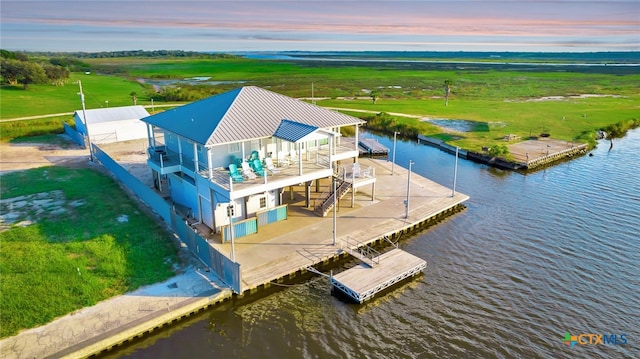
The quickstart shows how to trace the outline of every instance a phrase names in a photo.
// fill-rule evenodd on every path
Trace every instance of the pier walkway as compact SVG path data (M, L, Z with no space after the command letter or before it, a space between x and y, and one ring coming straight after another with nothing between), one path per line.
M370 138L360 138L358 143L360 150L361 155L363 154L367 154L371 156L387 156L389 152L388 148L380 143L376 139Z

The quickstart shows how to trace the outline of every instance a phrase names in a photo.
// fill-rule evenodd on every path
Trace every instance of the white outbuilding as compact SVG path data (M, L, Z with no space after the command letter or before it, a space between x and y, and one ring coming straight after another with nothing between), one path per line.
M74 114L76 130L85 137L87 133L87 127L85 123L89 126L88 132L91 138L91 142L99 144L118 142L136 139L147 138L147 126L140 119L150 115L143 106L139 105L135 106L114 107L110 108L90 109L85 110L86 120L84 119L82 110L77 110Z

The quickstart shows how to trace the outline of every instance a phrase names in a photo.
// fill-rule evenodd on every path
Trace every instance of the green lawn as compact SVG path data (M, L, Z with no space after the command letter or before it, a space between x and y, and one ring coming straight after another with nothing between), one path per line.
M0 337L15 335L20 330L45 324L60 316L145 285L162 281L173 275L173 267L178 261L177 252L171 238L158 223L140 210L137 203L130 199L111 178L90 169L71 169L60 167L46 167L2 175L0 183L0 195L5 200L16 197L44 193L49 197L60 190L63 195L47 203L45 198L26 198L11 205L3 204L1 210L4 215L17 215L16 223L31 221L31 225L21 226L14 224L0 233L0 271L2 278L0 285Z
M72 73L64 86L57 87L50 85L30 85L26 91L21 85L16 86L4 85L0 88L0 119L4 120L21 117L72 112L81 109L81 103L77 81L81 80L87 109L120 106L132 105L132 100L130 94L133 90L139 94L139 104L145 101L143 97L144 89L139 83L115 76L87 75L83 73Z

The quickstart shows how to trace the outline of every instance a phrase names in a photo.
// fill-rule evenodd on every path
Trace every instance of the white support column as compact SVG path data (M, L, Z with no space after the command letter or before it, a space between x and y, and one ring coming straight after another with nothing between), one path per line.
M300 143L296 143L297 149L298 164L299 170L299 175L302 176L302 162L303 160L301 154L302 154L301 147Z
M179 160L181 167L183 164L182 148L181 144L182 142L180 137L178 137L178 142Z
M151 125L147 123L146 126L147 133L148 137L148 143L149 147L155 147L154 143L153 145L152 143L153 135L152 137Z
M359 144L358 146L359 140L359 125L355 125L356 129L355 130L355 150L358 150Z
M209 179L212 179L213 175L212 157L212 153L211 148L207 147L207 157L209 173Z
M197 173L199 172L198 157L197 145L194 141L193 145L194 159L194 172Z
M334 154L333 149L334 148L333 143L335 140L336 136L333 134L330 135L329 146L329 168L333 170L333 158Z

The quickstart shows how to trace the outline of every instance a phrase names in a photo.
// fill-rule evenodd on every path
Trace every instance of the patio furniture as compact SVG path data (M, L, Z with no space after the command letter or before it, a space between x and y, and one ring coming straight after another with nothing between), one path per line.
M277 169L274 165L273 161L271 157L267 157L266 159L265 157L265 165L268 171L269 171L273 174L275 174L279 173L279 169Z
M242 159L232 154L231 157L231 162L235 164L236 166L240 166L242 162Z
M291 150L290 153L290 158L291 162L297 163L298 161L298 155L296 151L295 150Z
M258 151L254 150L253 152L252 150L250 157L248 161L251 163L252 162L255 160L260 160Z
M243 182L243 178L242 174L239 171L236 164L230 164L229 167L229 174L233 181L236 182Z
M278 165L281 167L285 167L289 166L289 162L287 158L286 159L287 154L284 152L279 152L277 153L277 157Z
M264 168L263 168L261 163L260 160L254 160L253 163L253 171L259 175L264 177L265 173L264 172Z
M250 164L246 162L242 162L242 172L244 176L245 176L249 179L253 179L257 178L255 172L254 174L254 170L248 165Z

